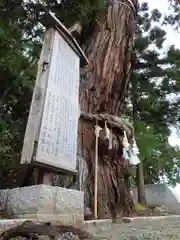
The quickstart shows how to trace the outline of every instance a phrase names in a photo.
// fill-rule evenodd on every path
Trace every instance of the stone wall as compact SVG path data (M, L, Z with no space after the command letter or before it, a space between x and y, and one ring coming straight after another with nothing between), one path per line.
M180 214L180 200L178 196L173 191L171 187L170 187L166 184L151 184L145 186L145 195L147 203L147 205L151 207L164 205L168 207L168 213L171 214ZM133 193L134 200L137 204L137 188L134 188L132 189Z
M34 186L12 189L6 190L0 190L0 210L4 210L6 215L8 218L29 219L35 219L43 221L58 221L65 224L82 225L84 221L84 192L80 191L45 185L38 185Z

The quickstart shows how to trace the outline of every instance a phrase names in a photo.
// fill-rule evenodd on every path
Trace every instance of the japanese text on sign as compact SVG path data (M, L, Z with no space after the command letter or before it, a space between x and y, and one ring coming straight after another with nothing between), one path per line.
M50 67L45 100L40 132L37 150L36 161L39 162L45 163L54 167L58 167L70 170L76 170L77 133L78 111L79 80L79 58L58 32L56 32L51 62L49 67Z

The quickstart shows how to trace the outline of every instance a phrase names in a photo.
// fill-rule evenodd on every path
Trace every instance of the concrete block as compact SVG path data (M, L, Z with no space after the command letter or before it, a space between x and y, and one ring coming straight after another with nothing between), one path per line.
M36 185L38 186L23 187L21 188L11 189L8 191L7 206L7 212L9 216L11 216L21 214L21 215L31 213L29 214L43 213L47 213L45 214L51 213L54 211L55 203L55 198L56 190L54 187L46 185Z
M84 196L83 192L75 190L62 188L60 187L55 187L47 185L36 185L38 186L33 186L13 189L7 190L5 195L4 190L0 191L0 195L5 196L3 199L2 197L2 202L7 204L2 205L10 218L15 218L20 219L18 218L34 219L40 221L58 221L64 224L73 224L77 223L82 225L84 222ZM5 197L7 198L7 201L5 201Z
M79 228L84 226L84 215L76 214L58 214L52 213L54 214L31 214L15 215L14 218L21 219L31 219L38 222L50 222L55 224L72 225Z
M75 190L62 188L61 187L57 187L56 194L55 209L55 213L58 214L66 214L66 213L70 214L74 214L74 213L82 215L83 213L84 215L84 192Z
M145 195L148 207L152 207L165 205L168 209L168 213L171 214L180 214L180 199L170 186L169 186L166 184L148 184L150 185L145 185ZM137 188L135 187L136 188L132 188L134 201L137 203Z
M38 214L50 214L54 213L56 197L57 193L56 192L56 187L54 187L46 185L41 185L40 189L39 190L39 197L38 210Z
M0 211L4 211L6 206L8 191L8 189L4 190L0 190Z
M84 226L85 230L91 234L93 234L98 228L98 231L104 231L109 229L109 231L112 227L112 219L100 219L96 220L93 220L85 221Z
M112 223L112 219L100 219L96 220L93 220L85 221L84 225L86 229L87 228L93 226L97 227L96 226L102 227L101 226L105 227L103 226L110 227L111 227Z

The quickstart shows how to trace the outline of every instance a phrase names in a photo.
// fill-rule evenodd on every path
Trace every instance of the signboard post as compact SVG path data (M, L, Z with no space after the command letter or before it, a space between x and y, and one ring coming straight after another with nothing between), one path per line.
M76 41L64 26L49 12L54 27L49 28L46 33L44 42L38 67L38 72L33 95L23 146L21 161L22 164L33 164L38 165L44 168L49 168L58 171L76 172L77 131L77 127L79 114L78 100L79 92L79 75L80 63L86 63L88 62L82 51Z

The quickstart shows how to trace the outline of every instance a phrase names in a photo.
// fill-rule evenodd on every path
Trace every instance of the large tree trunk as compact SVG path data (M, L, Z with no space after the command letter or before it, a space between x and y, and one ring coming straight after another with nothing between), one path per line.
M100 15L98 21L96 21L93 33L83 45L83 49L88 58L90 63L85 69L82 81L80 85L80 101L81 111L88 113L99 113L104 112L115 115L120 115L122 110L131 67L131 63L130 61L134 39L134 35L136 26L135 22L137 5L137 0L132 0L133 7L130 0L119 2L121 1L113 0L108 6ZM122 158L122 153L119 153L119 159L111 157L111 166L109 166L103 162L103 158L99 156L99 169L98 173L99 178L98 185L98 210L101 217L106 217L114 214L111 212L115 211L120 213L122 210L120 205L118 210L116 209L117 201L114 199L120 199L118 204L126 206L126 210L124 212L130 213L128 198L129 198L129 194L126 190L125 184L121 179L117 179L119 175L116 173L124 170L120 165ZM94 165L94 153L89 150L94 139L93 129L87 126L85 127L80 121L79 134L79 148L81 151L81 155L85 160L88 168L81 167L80 171L80 175L83 176L83 171L87 171L86 180L80 184L85 186L83 187L89 190L91 194L90 198L93 199L93 185L94 177L93 173ZM104 190L100 195L100 189ZM116 159L116 164L112 162ZM121 193L119 192L119 188L121 189Z
M107 10L102 13L95 27L94 32L89 38L84 45L83 48L90 62L89 66L86 68L84 77L80 89L80 98L81 110L91 113L104 112L114 114L119 114L122 107L131 67L131 63L130 61L134 39L135 27L135 16L129 5L129 7L127 7L129 1L125 1L127 5L121 4L116 0L108 6ZM137 5L137 1L133 0L134 5L136 10Z

